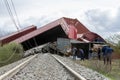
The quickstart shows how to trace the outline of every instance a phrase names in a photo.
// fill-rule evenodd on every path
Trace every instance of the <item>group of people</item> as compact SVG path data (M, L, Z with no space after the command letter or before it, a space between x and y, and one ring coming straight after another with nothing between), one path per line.
M84 50L81 48L77 49L76 47L73 47L72 51L73 55L73 59L76 60L76 57L81 58L79 59L84 60L85 55L84 54Z
M97 48L97 52L96 50L98 60L101 60L102 56L103 58L104 64L110 64L111 65L112 56L113 50L111 47L106 45L106 46L101 47L103 48ZM76 60L76 57L81 58L79 59L84 60L85 56L84 50L81 48L79 48L73 47L72 51L73 59ZM94 56L91 55L95 53L93 51L91 48L89 51L89 59Z
M89 59L97 57L99 61L100 59L101 61L101 55L102 51L101 53L101 48L93 48L95 49L90 49L89 52L89 58L88 56Z
M102 56L103 58L104 64L110 64L111 65L112 56L113 50L110 46L106 45L101 48L98 48L96 51L97 56L98 60L101 60ZM91 57L95 57L93 55L94 53L95 55L94 50L90 49L89 52L89 60Z

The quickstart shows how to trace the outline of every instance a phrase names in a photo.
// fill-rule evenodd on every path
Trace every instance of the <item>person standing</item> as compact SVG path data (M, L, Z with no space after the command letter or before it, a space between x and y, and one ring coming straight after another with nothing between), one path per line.
M76 59L77 53L77 48L75 47L73 47L72 51L73 55L73 59L77 60Z
M102 49L98 48L98 59L101 60L101 50Z
M107 59L107 65L110 64L111 66L112 56L113 50L109 45L106 50L107 56L106 55Z
M89 58L90 60L92 58L92 54L93 52L91 48L89 51Z
M106 52L108 45L107 47L106 45L102 47L102 51L103 55L104 64L106 64L107 58L107 52Z
M84 53L83 49L80 48L79 51L81 59L82 60L84 60Z

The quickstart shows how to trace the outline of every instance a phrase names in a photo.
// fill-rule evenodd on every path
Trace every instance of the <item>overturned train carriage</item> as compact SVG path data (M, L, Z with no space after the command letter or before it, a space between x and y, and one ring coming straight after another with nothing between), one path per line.
M3 45L9 42L14 42L19 43L23 45L24 50L27 50L32 48L49 42L53 42L57 41L58 38L66 38L72 40L77 40L81 42L79 43L70 43L74 46L82 47L83 48L88 48L84 50L88 50L88 49L90 45L88 45L90 42L92 46L92 42L105 42L105 41L102 37L97 34L90 31L81 23L76 19L74 19L62 17L63 18L61 18L50 23L42 27L37 29L35 26L34 29L30 30L29 32L28 29L25 29L23 32L22 30L17 33L21 32L20 33L21 35L17 37L5 37L3 40L1 37L0 42L4 43L3 44ZM10 41L8 41L4 42L5 39ZM11 34L14 35L19 35L17 34ZM28 31L28 32L25 33L25 31ZM88 51L85 52L88 53ZM86 56L88 55L87 53Z

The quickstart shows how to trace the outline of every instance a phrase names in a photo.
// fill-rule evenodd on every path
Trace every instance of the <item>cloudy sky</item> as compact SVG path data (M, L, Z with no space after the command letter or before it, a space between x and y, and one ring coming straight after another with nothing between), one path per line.
M76 18L82 23L90 30L97 33L103 37L107 37L112 34L119 33L120 33L120 0L12 0L13 1L16 9L19 20L21 24L21 28L23 28L33 24L39 27L40 27L50 22L60 18L63 17ZM6 32L16 31L16 29L12 21L11 20L6 8L4 1L5 0L0 0L0 34L2 35ZM7 0L10 2L11 0Z

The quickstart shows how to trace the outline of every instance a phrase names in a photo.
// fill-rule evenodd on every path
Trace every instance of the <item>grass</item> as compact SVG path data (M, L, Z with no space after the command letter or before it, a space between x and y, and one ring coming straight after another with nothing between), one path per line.
M117 59L118 60L113 60L112 62L112 66L108 65L104 65L104 63L101 59L101 61L97 60L92 60L78 61L74 61L77 63L89 68L94 70L104 75L110 79L113 80L120 80L120 58L119 60Z
M10 43L3 46L0 46L0 67L11 63L16 61L22 58L23 49L21 45L19 44L14 43Z

